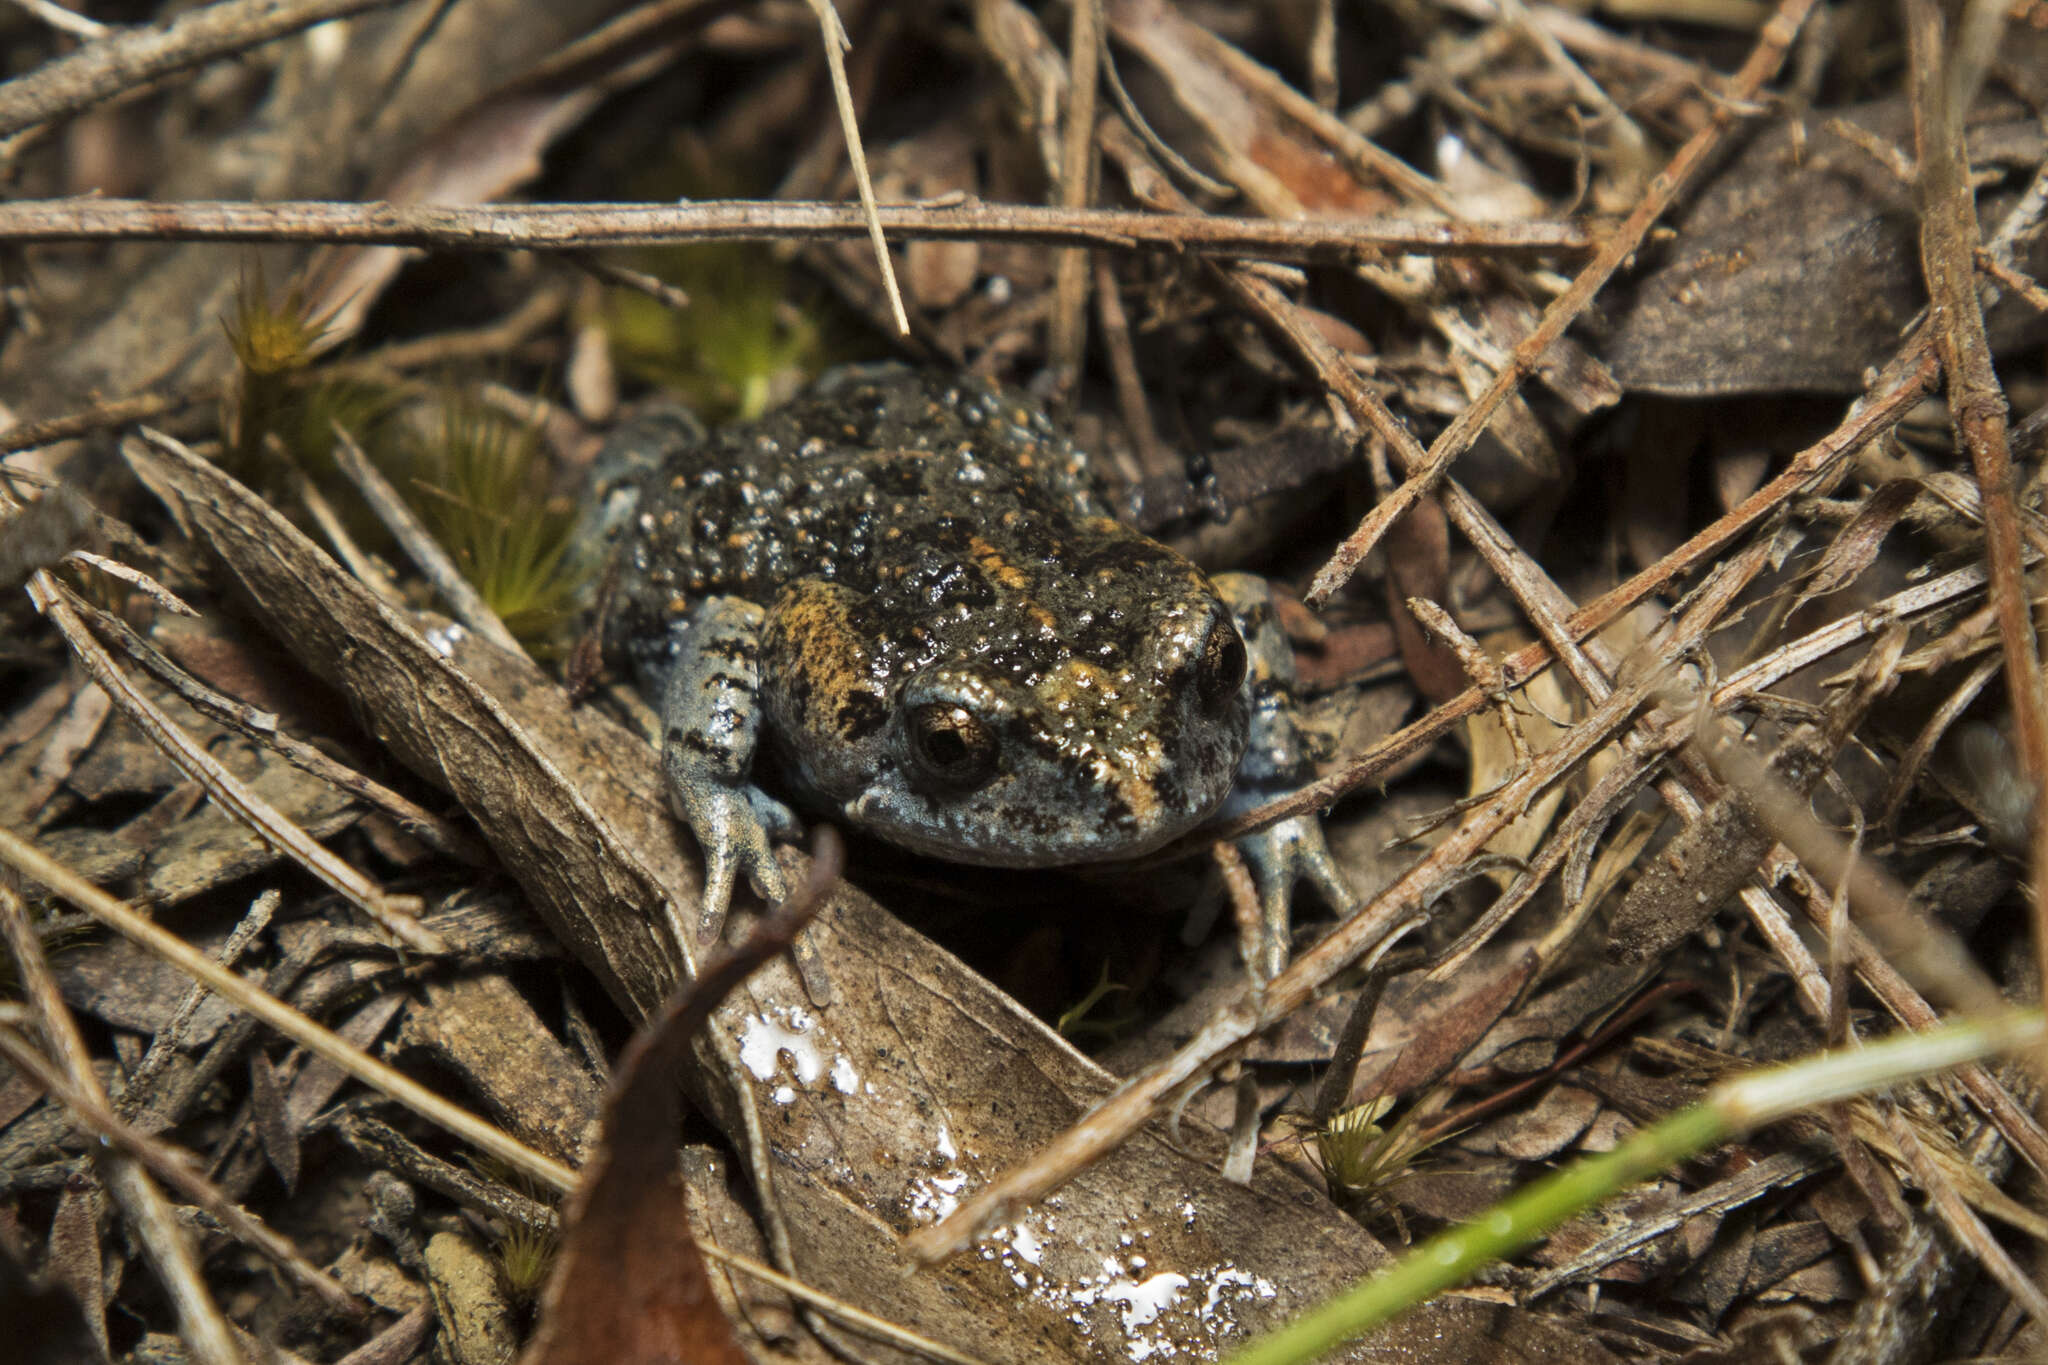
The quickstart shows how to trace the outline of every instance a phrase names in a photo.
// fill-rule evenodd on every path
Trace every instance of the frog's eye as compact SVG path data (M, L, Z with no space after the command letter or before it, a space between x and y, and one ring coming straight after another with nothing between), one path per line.
M1236 695L1244 682L1247 666L1246 649L1236 629L1227 620L1217 620L1204 641L1201 655L1196 665L1195 685L1199 702L1205 711L1215 713L1225 708Z
M908 716L909 749L915 770L934 784L957 792L980 788L996 774L1001 750L995 732L974 712L954 703L936 702L917 706Z

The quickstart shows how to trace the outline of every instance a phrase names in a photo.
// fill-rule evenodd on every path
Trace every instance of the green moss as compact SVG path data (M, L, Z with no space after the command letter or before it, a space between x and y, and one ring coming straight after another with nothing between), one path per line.
M633 265L687 292L691 306L680 311L641 294L613 289L606 300L606 322L621 369L679 396L711 423L755 418L801 387L820 366L824 349L820 327L806 310L790 301L790 271L766 249L739 243L656 249L641 253Z
M594 548L576 544L577 508L574 499L551 491L552 475L534 428L516 423L466 393L450 392L438 403L438 420L401 447L404 467L388 471L460 570L518 639L537 656L553 656L567 645L566 633L579 607L594 560Z
M313 362L328 331L326 320L311 314L302 286L295 284L274 299L259 261L246 268L239 280L232 313L221 320L238 368L224 414L228 468L240 477L258 480L266 461L267 438L297 421L292 410L304 405L295 377Z
M559 1236L552 1232L534 1229L523 1224L510 1224L498 1243L497 1251L502 1282L508 1294L522 1306L533 1305L545 1285L558 1251Z

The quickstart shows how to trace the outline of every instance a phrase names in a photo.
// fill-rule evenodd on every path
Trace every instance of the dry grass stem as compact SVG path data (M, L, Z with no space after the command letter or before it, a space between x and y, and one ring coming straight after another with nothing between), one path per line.
M724 201L700 204L555 204L474 206L304 201L158 202L94 199L0 202L0 244L138 240L419 246L450 250L570 250L718 242L778 242L845 239L865 235L869 223L857 206L825 203ZM1582 254L1597 245L1597 229L1583 224L1534 221L1445 223L1411 218L1339 216L1289 221L1019 205L878 205L874 221L898 240L979 240L1295 262L1348 261L1368 252L1438 256L1483 255L1516 258Z

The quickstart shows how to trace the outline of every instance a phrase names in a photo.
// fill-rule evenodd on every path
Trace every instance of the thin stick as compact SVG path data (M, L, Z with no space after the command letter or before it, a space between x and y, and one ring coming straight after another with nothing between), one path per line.
M336 18L392 5L398 0L226 0L185 13L168 24L119 29L0 86L0 137L8 137L34 125L85 108L160 77L242 51Z
M1993 367L1977 291L1974 264L1978 228L1963 131L1964 80L1950 67L1943 14L1932 0L1906 0L1905 10L1921 206L1921 255L1949 390L1949 407L1960 441L1968 450L1981 492L1987 558L2006 671L2009 706L2023 769L2038 788L2048 776L2048 705L2026 583L2004 396ZM2048 986L2048 887L2039 877L2048 864L2048 801L2035 802L2030 856L2037 884L2032 906L2037 973Z
M0 202L0 244L118 240L371 244L470 250L569 250L729 241L768 242L848 239L868 234L871 222L858 206L837 203L733 201L671 205L637 203L468 206L314 201L152 201L76 198ZM1437 222L1375 215L1289 220L997 204L926 205L878 205L874 221L898 239L1001 241L1040 245L1162 250L1177 255L1230 256L1299 262L1348 262L1367 254L1539 256L1590 252L1597 243L1597 227L1575 222Z

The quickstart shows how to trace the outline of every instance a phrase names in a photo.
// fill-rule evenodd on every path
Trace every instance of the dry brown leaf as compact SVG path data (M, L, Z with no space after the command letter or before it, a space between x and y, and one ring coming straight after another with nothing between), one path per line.
M755 963L789 942L785 934L714 962L696 982L683 988L623 1049L604 1106L603 1132L564 1213L566 1232L545 1293L537 1331L521 1359L523 1365L747 1365L747 1359L718 1301L693 1234L676 1147L682 1116L677 1079L694 1039L724 995ZM793 928L801 918L784 914L777 919Z
M1399 201L1386 187L1362 182L1327 139L1301 121L1305 111L1277 108L1275 98L1285 83L1162 0L1119 0L1108 7L1111 28L1118 40L1134 49L1165 80L1180 110L1200 128L1222 173L1267 215L1290 218L1314 211L1383 213Z

